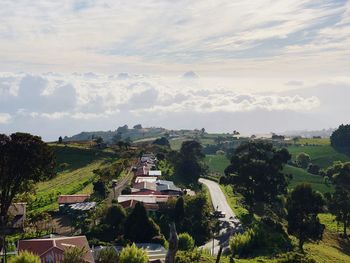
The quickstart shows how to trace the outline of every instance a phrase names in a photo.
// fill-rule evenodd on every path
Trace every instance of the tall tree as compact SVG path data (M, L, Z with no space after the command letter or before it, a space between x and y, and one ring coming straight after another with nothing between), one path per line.
M175 167L175 174L178 179L185 183L197 183L200 176L206 174L208 169L204 161L205 155L204 156L202 145L196 141L192 140L183 142L180 151L179 155L177 157Z
M303 246L306 241L311 240L321 240L325 226L321 224L319 220L318 215L322 210L324 203L322 196L318 193L312 190L311 186L307 184L301 184L296 187L291 193L287 200L287 208L288 214L287 218L288 222L288 233L296 236L299 240L299 246L300 250L303 250Z
M275 149L272 144L260 141L256 142L249 142L238 147L231 159L231 163L225 170L225 176L221 182L234 184L243 194L248 204L252 205L257 202L270 202L276 199L278 195L286 193L289 176L282 173L283 165L287 163L287 161L291 159L291 156L286 149Z
M303 152L299 154L298 154L296 158L296 161L299 167L306 169L309 165L311 163L311 159L309 155Z
M128 216L125 223L125 238L130 241L138 243L147 243L151 242L152 238L160 235L160 231L159 227L153 220L148 217L147 212L145 208L142 203L138 202L132 212Z
M330 138L332 146L337 148L350 147L350 124L344 125L343 124L339 126L338 129L333 132Z
M337 163L337 169L331 169L334 173L332 176L335 186L335 192L327 197L329 202L328 206L331 213L336 216L337 221L343 224L343 234L346 239L347 237L347 228L350 223L350 162L345 163Z
M53 176L54 174L54 160L53 153L47 144L42 141L40 137L24 133L15 133L8 136L0 133L0 235L8 223L8 210L15 196L30 190L29 187L33 183L40 181ZM0 252L3 245L4 233L1 234L0 245Z

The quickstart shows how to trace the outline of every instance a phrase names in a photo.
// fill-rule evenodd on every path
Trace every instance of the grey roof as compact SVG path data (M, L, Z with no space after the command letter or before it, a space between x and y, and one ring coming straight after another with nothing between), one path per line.
M158 185L174 185L174 182L173 181L163 180L157 180L156 183Z
M86 211L90 210L96 206L96 202L85 202L83 203L77 203L69 205L69 208L73 210Z
M160 184L161 185L157 185L157 191L161 191L159 192L166 191L176 191L181 192L182 190L174 185Z

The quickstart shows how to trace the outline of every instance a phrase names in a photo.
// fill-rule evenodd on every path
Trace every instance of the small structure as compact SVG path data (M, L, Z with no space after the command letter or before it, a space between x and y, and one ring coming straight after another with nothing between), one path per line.
M156 183L146 182L141 182L139 183L135 183L133 186L134 189L137 189L141 191L146 191L148 190L155 191L157 190L157 186Z
M42 262L47 263L56 263L63 262L64 255L64 251L70 248L78 247L79 248L84 248L86 251L84 258L85 263L93 263L95 262L87 240L85 236L76 236L74 237L57 237L37 239L20 240L18 246L18 252L27 251L39 256Z
M15 203L11 205L8 211L9 216L11 221L11 227L14 229L22 229L24 228L24 224L26 217L26 203Z
M159 170L150 170L148 173L149 176L154 176L158 177L162 175L162 172Z
M153 194L145 195L138 194L140 195L134 194L130 194L132 195L120 195L118 198L118 203L119 203L130 200L134 200L145 203L164 203L168 201L169 196L165 195L157 195Z
M155 177L147 176L143 177L139 176L141 177L136 177L135 182L136 183L147 182L156 183L157 179L157 177Z
M162 185L157 185L157 191L161 192L162 194L174 196L179 196L183 194L181 188L174 186L176 185L166 184L160 184Z

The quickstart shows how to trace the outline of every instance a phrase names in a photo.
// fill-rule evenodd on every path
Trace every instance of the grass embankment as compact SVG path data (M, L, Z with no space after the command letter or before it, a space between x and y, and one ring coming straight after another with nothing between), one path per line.
M96 169L107 163L116 160L112 153L105 151L94 149L90 149L79 146L71 145L68 146L54 145L52 146L56 159L56 169L58 172L56 176L52 179L47 181L41 182L36 185L36 198L30 210L36 213L47 211L52 211L58 209L57 199L60 194L69 194L84 193L88 194L92 193L92 183L96 175L92 172ZM66 164L62 167L60 166Z
M209 172L212 174L219 175L223 175L224 173L225 168L229 165L230 162L229 161L226 157L225 155L206 155L206 156L205 160L209 168Z

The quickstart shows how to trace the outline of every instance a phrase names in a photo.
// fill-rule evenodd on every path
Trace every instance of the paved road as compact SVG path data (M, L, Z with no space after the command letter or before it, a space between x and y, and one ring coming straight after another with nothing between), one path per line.
M221 229L219 234L214 240L214 245L213 244L213 240L201 247L212 250L213 246L214 246L214 252L215 256L218 253L220 246L227 248L229 239L232 234L238 229L232 222L232 218L236 218L236 216L230 207L227 201L225 196L220 187L219 184L213 181L202 178L198 181L208 187L212 202L214 209L222 211L226 214L225 218L220 219L221 223Z

